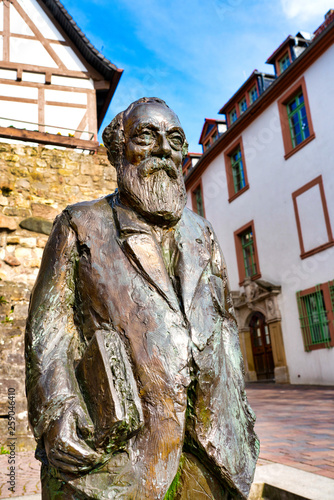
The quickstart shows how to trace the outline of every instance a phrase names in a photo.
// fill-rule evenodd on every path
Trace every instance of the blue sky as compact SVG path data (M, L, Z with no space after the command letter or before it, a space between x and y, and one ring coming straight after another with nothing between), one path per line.
M219 110L255 69L272 73L272 66L264 64L266 60L289 34L294 35L299 31L313 32L322 22L325 14L334 4L334 0L140 0L61 0L82 30L99 51L124 71L101 130L106 126L116 113L126 108L132 101L144 96L154 96L162 98L178 114L190 144L189 151L202 152L198 142L205 117L216 118Z

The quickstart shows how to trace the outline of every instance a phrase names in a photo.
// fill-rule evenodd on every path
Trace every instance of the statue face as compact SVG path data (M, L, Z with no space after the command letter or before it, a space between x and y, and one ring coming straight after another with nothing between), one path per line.
M176 169L180 169L182 162L182 147L185 140L185 135L178 119L172 110L157 103L144 103L135 107L129 115L124 119L125 147L125 156L129 163L136 166L140 165L142 161L149 157L160 159L170 159L173 163Z
M123 123L125 140L124 153L121 167L118 173L118 185L122 200L133 208L145 218L154 224L167 225L175 224L180 218L186 202L186 196L182 172L182 151L185 140L185 135L178 119L173 111L158 103L143 103L138 105L125 117Z

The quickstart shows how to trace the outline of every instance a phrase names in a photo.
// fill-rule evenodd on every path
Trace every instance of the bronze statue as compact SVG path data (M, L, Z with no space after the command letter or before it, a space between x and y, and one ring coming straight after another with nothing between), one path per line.
M68 206L57 218L44 253L40 271L32 295L26 333L27 389L30 422L37 441L36 457L42 462L42 499L188 499L192 500L246 498L252 481L258 452L258 442L253 430L254 416L246 401L238 335L223 257L210 224L201 217L185 208L186 196L182 173L182 162L187 149L185 135L176 115L161 99L142 98L114 118L103 134L110 161L116 167L119 187L115 193L100 199Z

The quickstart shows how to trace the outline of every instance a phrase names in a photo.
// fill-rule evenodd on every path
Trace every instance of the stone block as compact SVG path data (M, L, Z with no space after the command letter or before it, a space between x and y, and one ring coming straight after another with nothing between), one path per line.
M7 244L14 245L16 245L20 243L20 237L16 235L8 235L7 238Z
M29 190L30 188L30 183L27 179L21 178L22 179L18 179L15 184L16 189L20 189Z
M4 248L0 248L0 260L4 260L6 253Z
M45 246L48 239L47 237L41 237L37 238L37 247L40 248L44 249Z
M86 175L99 176L97 177L101 178L103 174L103 170L102 166L98 164L94 164L90 162L89 163L87 162L88 163L83 163L81 166L81 174Z
M13 267L20 266L21 264L17 257L11 254L5 256L4 261L7 264Z
M8 204L8 198L2 195L0 195L0 206L7 206Z
M7 243L6 250L7 252L11 254L13 254L15 250L16 246L11 244L8 245Z
M52 222L41 217L30 217L20 222L20 227L27 230L48 235L51 232L52 228Z
M29 209L14 207L5 207L4 209L4 213L5 215L21 217L28 217L31 215L31 211Z
M37 258L34 258L29 261L29 267L32 268L39 268L41 263L41 260Z
M14 200L14 206L21 208L31 209L30 208L30 200L24 197L24 195L20 195L22 196L15 197Z
M6 229L12 231L16 230L17 228L17 224L13 218L7 216L0 213L0 229ZM3 210L12 210L12 208L11 207L7 207ZM12 215L11 213L7 215Z
M6 232L0 230L0 247L2 247L6 246L7 239L7 235Z
M31 205L32 213L34 217L40 217L48 220L53 221L56 216L58 215L59 211L59 210L54 208L51 206L40 203L32 203Z
M36 166L38 167L45 168L49 166L47 161L43 160L45 159L37 158L35 162Z
M25 237L21 237L19 240L19 244L23 247L31 248L35 248L37 243L37 239L33 237L27 238Z
M38 260L39 258L39 263L41 259L43 254L44 250L43 248L35 248L34 251L34 255Z
M21 259L31 259L32 257L32 250L29 248L16 247L14 254L16 258Z

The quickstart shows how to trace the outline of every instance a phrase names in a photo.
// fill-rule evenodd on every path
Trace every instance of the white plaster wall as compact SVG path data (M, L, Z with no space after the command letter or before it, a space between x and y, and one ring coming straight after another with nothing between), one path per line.
M57 133L57 127L66 127L66 129L58 128L62 135L73 134L78 127L86 111L85 109L72 108L70 107L66 108L58 106L46 105L45 108L45 123L48 125L52 125L52 127L46 127L45 130L50 133Z
M51 78L51 84L69 87L73 87L87 89L94 89L94 83L92 79L88 79L71 77L52 75Z
M1 127L9 127L11 124L18 128L25 128L28 130L36 130L37 128L35 124L38 122L38 104L25 103L9 101L1 101L0 124ZM11 120L14 115L23 123L16 122ZM5 120L1 118L7 118L10 120ZM35 122L32 124L29 122Z
M51 21L43 10L38 4L35 0L18 0L19 3L29 16L34 22L44 37L50 39L64 41L64 39L60 33L55 27Z
M51 90L45 89L45 100L48 101L60 102L67 103L78 104L87 105L87 94L83 92L60 91L58 90Z
M40 42L36 40L29 40L15 37L11 35L10 40L10 61L16 63L45 66L54 68L58 66L53 59L46 50Z
M334 247L303 260L300 259L300 249L291 193L322 174L331 224L334 230L334 182L333 131L334 101L331 97L334 91L334 45L304 73L304 75L316 138L285 161L277 103L272 104L242 134L250 189L229 204L223 152L213 161L202 177L206 216L212 223L220 241L227 263L232 290L239 290L239 281L233 232L254 219L258 253L262 278L283 287L280 301L283 335L291 383L302 383L334 384L334 349L321 349L307 353L304 350L297 309L296 292L325 282L334 278Z
M87 69L81 61L77 56L71 47L51 43L50 45L65 65L69 70L78 71L87 71Z
M23 19L16 9L13 5L10 5L10 32L12 33L26 35L34 36L34 34L27 24Z

